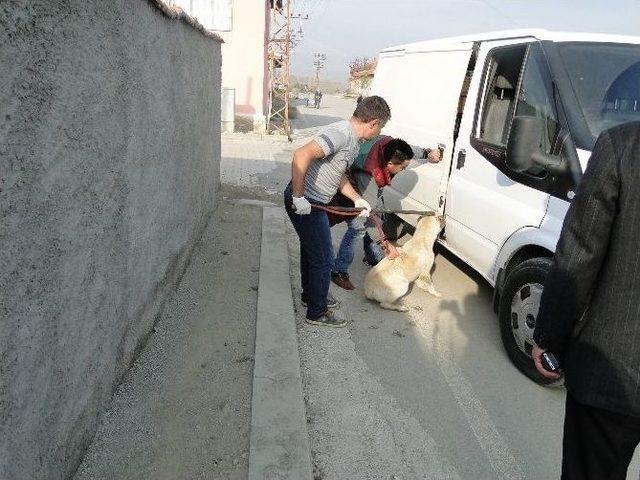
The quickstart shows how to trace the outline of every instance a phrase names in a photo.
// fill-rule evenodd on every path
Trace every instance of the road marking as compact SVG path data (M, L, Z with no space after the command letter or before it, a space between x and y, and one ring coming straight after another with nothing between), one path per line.
M435 331L436 320L425 321L424 314L411 312L410 316L420 326L418 330L425 340L432 342L435 347L437 363L448 385L483 451L499 478L511 480L522 480L526 478L518 462L511 452L506 442L491 420L489 415L462 371L457 365L450 349Z

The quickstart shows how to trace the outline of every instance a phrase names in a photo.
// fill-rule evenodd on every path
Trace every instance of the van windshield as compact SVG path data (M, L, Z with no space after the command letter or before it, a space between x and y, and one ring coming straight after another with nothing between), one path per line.
M558 47L580 107L594 141L601 132L622 123L640 120L640 45L589 43L559 43Z

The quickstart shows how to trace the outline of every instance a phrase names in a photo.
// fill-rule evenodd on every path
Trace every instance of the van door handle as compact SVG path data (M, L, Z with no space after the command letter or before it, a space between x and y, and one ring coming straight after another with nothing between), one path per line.
M466 151L465 149L461 149L458 154L457 160L456 169L460 169L463 168L466 160Z

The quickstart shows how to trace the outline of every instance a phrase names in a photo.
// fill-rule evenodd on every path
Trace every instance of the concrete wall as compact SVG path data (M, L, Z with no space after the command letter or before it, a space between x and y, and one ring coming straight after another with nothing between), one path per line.
M213 207L219 184L220 132L220 43L182 20L167 17L152 0L3 0L0 4L0 262L0 479L62 479L72 474L95 430L98 415L108 404L111 394L151 329L165 299L177 283Z
M218 32L225 42L222 48L223 63L222 70L222 86L235 89L236 109L236 114L251 117L257 129L264 126L265 117L268 113L268 73L267 54L270 16L269 2L262 0L235 0L233 4L232 19L232 29L228 32Z

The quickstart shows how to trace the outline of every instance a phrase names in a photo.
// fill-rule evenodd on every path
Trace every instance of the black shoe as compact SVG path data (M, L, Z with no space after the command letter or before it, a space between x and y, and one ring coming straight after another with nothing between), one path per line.
M377 265L379 262L367 256L365 256L362 261L367 265L372 267Z
M346 290L354 290L355 287L350 280L348 272L331 272L331 280L333 283Z
M336 299L329 293L327 296L327 308L338 308L340 305L340 301ZM305 299L301 299L301 302L303 306L307 307L307 302Z
M313 319L306 318L305 321L310 324L324 326L339 328L343 327L347 325L347 320L341 317L331 310L327 310L323 315L317 318Z

